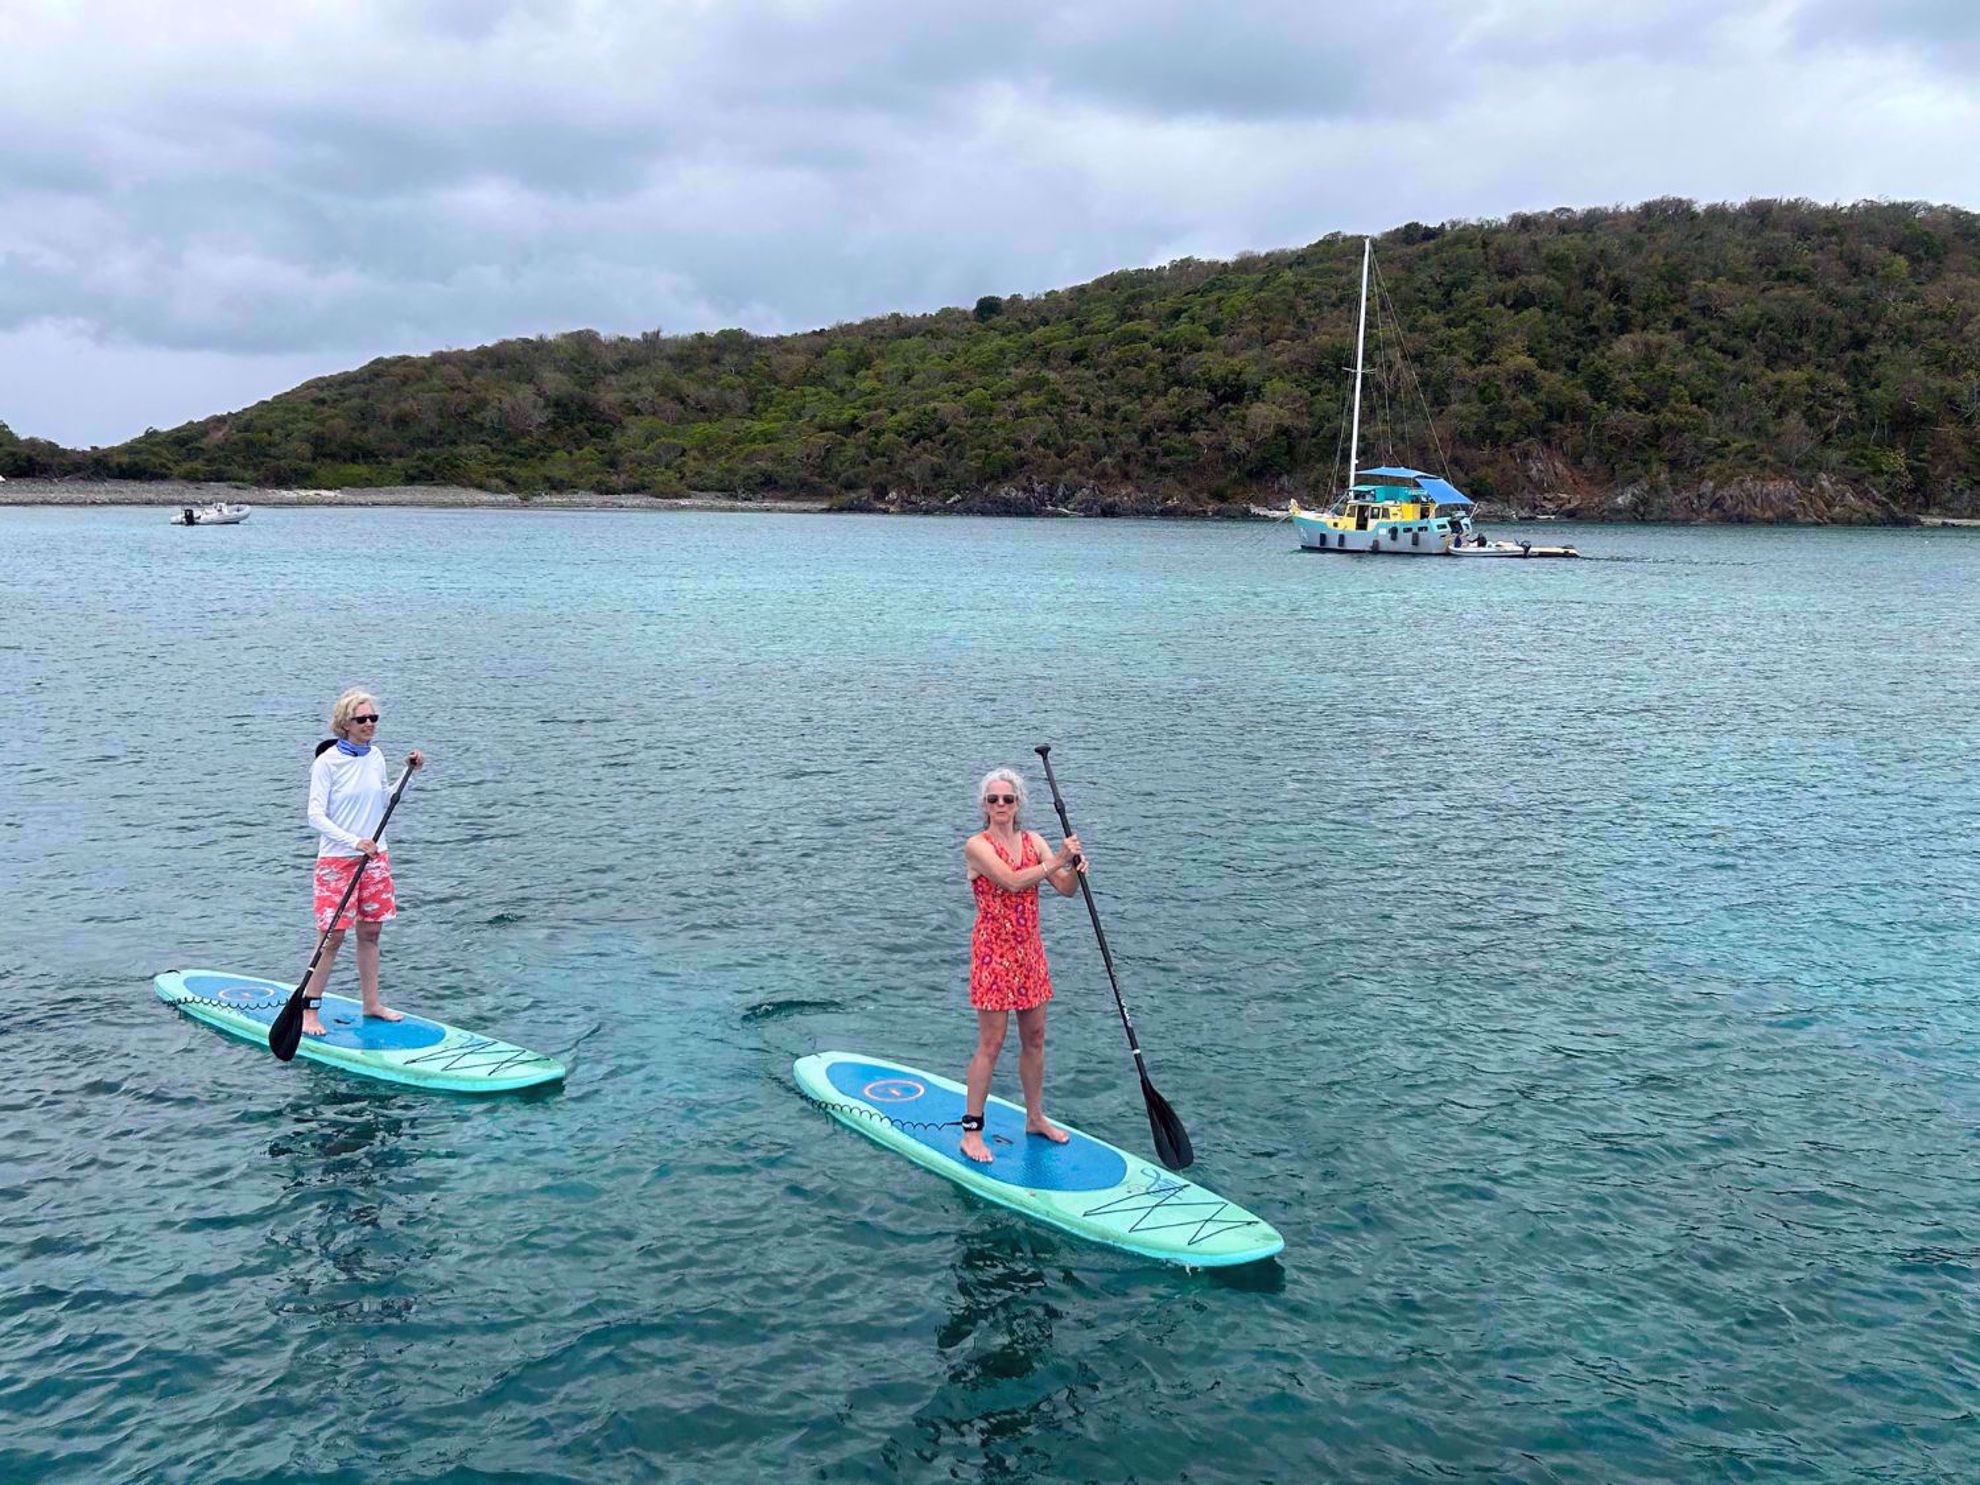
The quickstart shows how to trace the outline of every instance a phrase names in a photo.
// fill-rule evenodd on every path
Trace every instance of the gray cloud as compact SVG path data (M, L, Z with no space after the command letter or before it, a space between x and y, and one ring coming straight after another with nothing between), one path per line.
M1870 5L1857 0L1806 0L1795 13L1795 32L1806 45L1860 44L1894 46L1914 50L1925 62L1971 71L1980 64L1980 7L1967 0L1881 0Z
M619 333L741 325L768 333L1057 286L1126 265L1303 243L1322 233L1659 195L1975 198L1980 172L1961 143L1980 125L1970 91L1942 54L1974 29L1965 7L1894 4L1872 22L1843 4L1624 0L1599 8L1543 0L1431 1L1339 9L1274 0L1210 7L1173 0L904 7L872 0L740 0L718 6L565 0L348 0L335 8L272 0L249 31L230 7L89 0L11 17L0 140L0 345L35 347L37 376L0 375L0 416L19 431L96 442L234 405L258 375L583 326ZM158 370L162 389L148 401L138 366Z

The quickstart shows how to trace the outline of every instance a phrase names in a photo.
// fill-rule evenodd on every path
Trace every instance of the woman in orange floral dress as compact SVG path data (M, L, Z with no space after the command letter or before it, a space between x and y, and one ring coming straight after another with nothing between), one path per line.
M978 1015L979 1037L967 1074L967 1099L960 1150L971 1159L987 1164L994 1159L982 1136L983 1113L1011 1014L1017 1014L1020 1038L1019 1068L1029 1133L1063 1144L1068 1135L1045 1117L1042 1107L1046 1006L1053 993L1039 927L1038 886L1048 880L1063 897L1078 891L1077 873L1086 871L1077 836L1069 835L1055 854L1038 833L1022 829L1018 821L1027 792L1016 771L999 767L981 780L977 794L986 827L966 842L966 871L978 906L973 932L969 998Z

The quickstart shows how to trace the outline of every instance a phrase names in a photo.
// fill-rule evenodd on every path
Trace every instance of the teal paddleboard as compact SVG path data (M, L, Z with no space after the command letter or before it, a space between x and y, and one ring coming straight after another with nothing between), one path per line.
M1074 1129L1064 1146L1025 1132L1023 1109L993 1096L986 1105L984 1138L996 1158L986 1166L960 1154L959 1144L966 1089L948 1079L878 1057L834 1051L802 1057L793 1066L799 1090L848 1127L990 1201L1079 1236L1146 1257L1192 1267L1230 1266L1270 1258L1285 1246L1279 1233L1261 1218L1178 1175Z
M506 1042L409 1014L396 1023L363 1017L359 1002L327 994L319 1013L329 1033L324 1037L303 1036L297 1055L370 1078L432 1090L475 1094L513 1091L561 1081L567 1074L561 1062ZM191 969L163 973L154 978L155 994L196 1021L266 1049L269 1027L295 987L255 977L211 970Z

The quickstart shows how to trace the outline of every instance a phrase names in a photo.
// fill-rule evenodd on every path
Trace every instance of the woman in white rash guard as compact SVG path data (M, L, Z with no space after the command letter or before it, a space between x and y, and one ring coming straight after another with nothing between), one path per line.
M396 915L395 889L387 851L373 838L390 798L391 782L384 754L374 741L380 717L376 698L361 689L350 689L336 699L329 719L334 738L320 746L310 774L308 822L318 835L319 847L314 873L314 909L317 931L328 933L324 951L309 984L302 1026L304 1035L323 1036L326 1030L317 1011L345 932L355 923L358 939L357 962L364 1015L387 1021L402 1020L401 1013L384 1005L379 993L380 929ZM359 867L368 857L358 889L333 926L332 918ZM423 767L423 754L414 749L407 760L412 768Z

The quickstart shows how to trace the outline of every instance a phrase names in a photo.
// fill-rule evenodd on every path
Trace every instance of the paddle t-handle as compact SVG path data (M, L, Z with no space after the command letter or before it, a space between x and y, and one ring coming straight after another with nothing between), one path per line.
M276 1059L286 1062L294 1058L300 1046L305 995L329 937L355 891L372 857L364 855L330 918L330 926L322 933L303 977L269 1028L268 1047ZM377 846L415 768L410 756L371 838Z
M1111 953L1085 872L1076 873L1130 1050L1143 1094L1158 1159L1171 1170L1182 1170L1193 1162L1193 1149L1187 1133L1171 1106L1153 1086L1146 1069L1145 1059L1121 992ZM1039 744L1034 749L1043 764L1057 814L1065 836L1075 835L1050 762L1051 744Z

